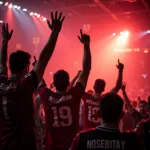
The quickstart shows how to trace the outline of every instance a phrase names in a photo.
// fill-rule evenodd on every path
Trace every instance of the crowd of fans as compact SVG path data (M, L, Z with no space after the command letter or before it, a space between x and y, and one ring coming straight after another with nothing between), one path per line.
M150 150L150 97L145 100L138 99L138 101L132 101L126 92L127 83L123 83L123 75L124 65L118 60L117 68L118 72L118 76L115 87L104 95L106 83L103 79L96 79L92 90L85 91L90 73L91 65L90 36L84 33L80 30L79 42L83 45L83 55L82 70L78 72L76 76L70 81L68 72L64 70L58 70L53 77L53 83L47 86L43 78L43 75L49 60L50 60L55 48L56 43L65 18L61 13L56 12L51 14L51 21L47 21L48 26L51 31L49 38L38 59L34 58L33 69L29 71L30 60L31 56L29 53L19 50L11 54L9 58L9 68L12 75L8 78L7 53L8 43L13 34L13 30L9 31L9 25L4 23L2 26L2 48L0 51L0 150L86 150L90 149L109 150ZM118 95L119 90L122 90L122 96Z

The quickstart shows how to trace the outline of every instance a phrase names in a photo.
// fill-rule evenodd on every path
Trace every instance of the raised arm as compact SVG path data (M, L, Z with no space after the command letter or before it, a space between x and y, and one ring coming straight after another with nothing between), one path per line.
M13 31L12 29L10 33L9 30L8 24L5 24L5 22L2 26L2 47L0 51L0 74L5 75L7 75L7 69L8 71L7 66L6 62L7 64L7 53L8 43L12 36L13 32Z
M91 59L90 44L90 36L86 34L84 34L83 35L82 30L80 30L80 36L78 36L79 39L82 44L83 44L84 48L83 60L82 65L82 73L81 71L80 75L78 79L78 83L79 81L84 87L85 89L87 84L87 83L91 68Z
M70 83L69 89L70 88L72 88L77 80L79 76L82 71L78 71L78 72L75 77L74 77Z
M48 20L47 23L52 32L49 38L47 43L44 48L40 54L39 58L37 62L34 67L34 71L36 72L38 79L38 81L41 81L42 78L46 67L48 62L52 55L58 38L59 33L61 30L62 24L65 18L66 17L62 17L62 13L61 12L58 17L58 14L56 11L55 15L55 17L53 13L51 13L51 24Z
M39 83L38 88L44 85L45 87L46 85L46 83L43 77ZM33 67L34 67L37 62L37 60L35 56L34 57L34 62L32 63Z
M121 63L120 62L118 58L118 65L116 65L118 69L118 76L117 81L115 86L110 92L114 93L118 93L119 89L120 90L122 83L123 73L124 65Z
M129 109L129 110L132 114L134 111L134 109L127 95L126 90L126 83L124 82L121 87L122 92L124 100L126 104Z

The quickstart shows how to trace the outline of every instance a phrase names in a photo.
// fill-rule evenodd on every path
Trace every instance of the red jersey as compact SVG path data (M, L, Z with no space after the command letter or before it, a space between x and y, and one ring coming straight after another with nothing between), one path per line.
M99 98L96 98L92 95L87 93L86 92L82 98L84 102L84 129L93 128L100 125L99 109Z
M32 71L23 77L20 81L16 80L16 78L8 78L5 76L1 75L0 78L0 121L2 125L2 131L0 141L0 150L25 150L29 149L36 150L36 140L34 131L35 127L34 116L34 104L32 99L32 95L34 91L38 84L36 73Z
M135 133L133 132L121 132L117 129L108 128L100 127L99 125L99 127L91 129L86 130L79 133L77 135L74 140L70 149L71 150L108 150L139 150L139 145L137 141L137 137Z
M49 149L54 150L68 150L70 147L73 140L75 136L79 130L79 110L81 98L84 93L84 89L80 82L76 84L76 85L67 92L65 93L56 93L43 86L39 88L39 94L43 103L45 112L47 136L46 149L49 150Z
M142 144L145 149L146 150L150 150L150 142L149 144L150 140L150 119L144 121L142 121L139 123L135 129L135 131L136 131L139 138L140 143Z

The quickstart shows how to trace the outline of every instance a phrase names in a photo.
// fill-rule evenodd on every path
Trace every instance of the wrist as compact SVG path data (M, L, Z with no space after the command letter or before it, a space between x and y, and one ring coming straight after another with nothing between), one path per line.
M84 43L84 46L89 46L91 44L89 43Z
M8 40L4 39L2 41L3 44L7 44L8 42Z
M124 90L122 90L122 93L125 94L127 92Z
M52 34L59 34L60 31L54 30L52 30Z
M123 73L123 69L119 69L119 73Z

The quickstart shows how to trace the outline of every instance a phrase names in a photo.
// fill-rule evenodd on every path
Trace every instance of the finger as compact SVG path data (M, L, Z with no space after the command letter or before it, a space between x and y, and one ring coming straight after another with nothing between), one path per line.
M2 31L6 32L5 31L5 23L3 23L2 26Z
M9 32L8 27L8 23L6 23L6 31Z
M80 30L81 38L83 35L82 29L81 28Z
M52 11L51 13L51 18L52 22L54 20L54 16Z
M64 21L65 17L65 16L61 19L61 23Z
M51 21L47 20L47 23L49 27L51 26L50 22Z
M78 38L81 42L81 37L79 36L78 37Z
M56 10L55 14L55 18L57 21L58 14L57 16L58 12Z
M116 65L117 68L120 68L118 67L120 66Z
M62 16L62 12L61 12L58 18L58 20L60 20Z
M118 58L118 64L120 64L120 60Z
M34 61L37 61L36 57L34 55Z
M9 35L11 39L13 32L13 31L12 29Z

